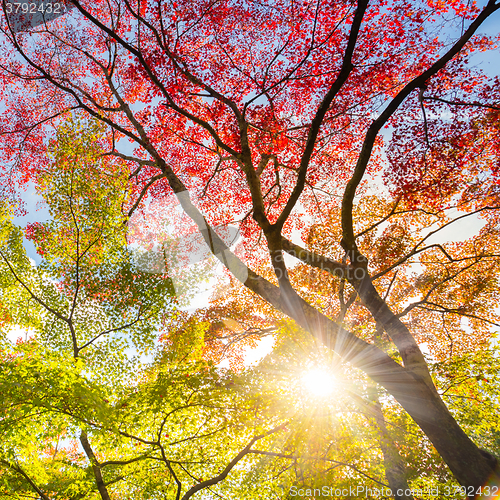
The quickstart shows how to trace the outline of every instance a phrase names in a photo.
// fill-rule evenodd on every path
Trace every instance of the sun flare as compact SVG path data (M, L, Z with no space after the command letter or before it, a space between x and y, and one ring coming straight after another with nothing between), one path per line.
M329 370L317 368L315 369L309 370L302 375L301 380L303 386L308 393L316 397L328 397L334 392L336 385L336 380L334 375Z

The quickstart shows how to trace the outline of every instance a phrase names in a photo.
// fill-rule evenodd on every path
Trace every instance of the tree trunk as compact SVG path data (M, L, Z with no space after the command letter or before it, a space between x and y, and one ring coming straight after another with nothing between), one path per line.
M401 396L406 402L408 408L393 394L405 408L431 441L462 486L471 487L475 491L489 480L496 469L497 481L500 477L496 459L476 446L463 431L451 414L437 392L429 373L427 364L415 340L406 326L392 311L381 297L373 285L370 278L367 274L363 279L356 283L355 286L363 303L371 313L378 326L383 328L393 340L402 356L407 371L413 374L422 396L417 398L418 391L412 396L412 392Z
M381 449L383 454L384 462L385 474L393 496L395 500L413 500L413 496L410 491L406 476L406 469L399 453L386 428L382 414L380 411L380 418L377 418L377 424L380 436L379 440Z
M476 446L460 427L438 395L427 388L425 383L421 381L413 386L415 391L402 394L400 390L395 397L402 405L427 436L461 485L476 491L495 475L496 485L500 479L500 473L495 459Z
M392 493L394 500L413 500L413 496L409 492L409 487L406 476L406 468L397 448L387 428L383 414L380 405L376 388L371 386L369 389L369 397L372 403L369 403L355 393L349 394L364 413L368 421L375 430L379 437L379 443L383 455L385 475Z

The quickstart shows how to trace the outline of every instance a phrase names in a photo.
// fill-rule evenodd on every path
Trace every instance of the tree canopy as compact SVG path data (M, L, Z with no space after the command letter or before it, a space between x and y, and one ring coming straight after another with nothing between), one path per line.
M210 0L178 1L115 0L107 2L68 0L65 14L20 26L11 2L3 2L0 53L0 147L2 180L0 326L33 333L15 346L2 340L2 449L0 459L5 498L176 498L204 495L310 497L324 484L342 491L362 480L392 489L394 498L425 498L408 487L438 487L444 496L492 497L500 487L497 370L499 189L499 80L475 62L479 54L496 49L497 36L480 33L485 23L498 18L499 2L376 0L299 2ZM29 224L24 235L34 243L43 263L34 267L23 248L23 232L12 223L12 212L23 211L19 192L32 183L50 208L50 221ZM334 398L308 403L299 397L301 374L316 363L333 367L339 381ZM225 268L225 274L208 307L185 312L182 297L194 295L201 279L213 277L213 267L197 249L203 243ZM242 350L269 333L276 337L274 352L255 369L242 366ZM478 225L472 235L446 236L466 220ZM225 356L232 369L225 373L218 364Z

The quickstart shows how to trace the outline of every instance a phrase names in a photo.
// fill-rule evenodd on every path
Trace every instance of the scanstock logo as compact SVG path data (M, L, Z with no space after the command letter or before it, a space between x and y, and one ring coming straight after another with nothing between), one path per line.
M20 1L4 0L0 0L2 3L2 9L4 14L7 18L9 26L13 32L19 32L28 31L32 28L49 23L51 21L67 13L76 7L68 0L24 0Z
M237 244L240 238L239 228L231 225L217 226L212 229L200 222L201 231L192 225L182 225L182 208L185 203L190 202L188 192L177 193L175 203L171 198L162 202L151 203L147 209L132 216L128 223L128 230L127 239L132 250L134 267L142 272L168 274L171 279L177 296L182 296L189 292L194 274L199 276L205 271L209 273L215 264L214 257L224 264L238 280L244 283L248 277L248 270L228 249L214 255L206 241L213 241L216 237L220 238L229 249ZM185 234L178 230L185 226Z

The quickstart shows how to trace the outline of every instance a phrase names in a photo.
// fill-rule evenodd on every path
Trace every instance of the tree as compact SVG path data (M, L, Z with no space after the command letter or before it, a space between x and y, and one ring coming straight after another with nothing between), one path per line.
M92 3L73 0L72 14L18 34L4 17L1 72L3 85L2 154L13 183L39 179L51 129L70 112L102 121L110 136L109 156L124 160L132 187L128 216L141 210L147 195L158 200L174 193L182 207L229 272L281 314L285 314L389 392L429 438L458 481L476 492L498 468L495 457L479 448L461 428L436 389L420 346L422 333L432 334L439 316L446 321L467 317L482 346L487 343L494 314L470 298L495 295L498 179L498 82L466 64L473 51L491 49L493 41L475 33L500 7L494 0L480 4L428 2L329 2L305 3L205 1ZM340 302L343 315L352 303L373 334L389 337L390 349L381 349L371 337L317 307L294 286L283 255L287 253L316 270L339 278L353 299ZM479 239L459 245L427 244L426 236L412 241L412 222L445 227L450 206L487 220ZM212 227L237 222L244 242L237 257ZM389 192L381 207L363 210L369 180L384 179ZM334 220L333 239L318 251L310 218ZM311 238L308 249L291 241L294 228ZM415 300L401 311L405 288L413 286ZM418 279L410 277L410 261L422 263L424 270ZM267 279L253 269L263 271L270 260L274 275ZM387 224L373 253L369 242ZM449 42L444 34L458 26L459 33ZM399 295L399 307L388 298L391 291ZM386 161L382 144L389 138ZM162 209L169 218L168 199ZM412 311L411 323L403 320Z
M0 498L10 498L75 499L86 498L171 498L187 500L199 491L214 488L228 476L232 482L242 475L240 462L246 459L252 446L267 448L273 435L283 432L284 421L260 418L265 405L231 389L232 373L224 373L202 357L206 324L197 324L176 336L162 327L176 312L179 299L174 296L170 278L165 274L143 272L135 266L125 243L125 230L120 209L128 195L127 174L122 161L102 157L102 126L97 122L69 121L58 130L57 140L50 145L50 159L40 177L39 188L50 209L52 220L30 227L28 232L44 259L37 268L30 262L23 247L22 231L11 223L12 210L2 206L0 214L0 297L4 315L0 330ZM16 326L27 334L14 345L5 335Z

